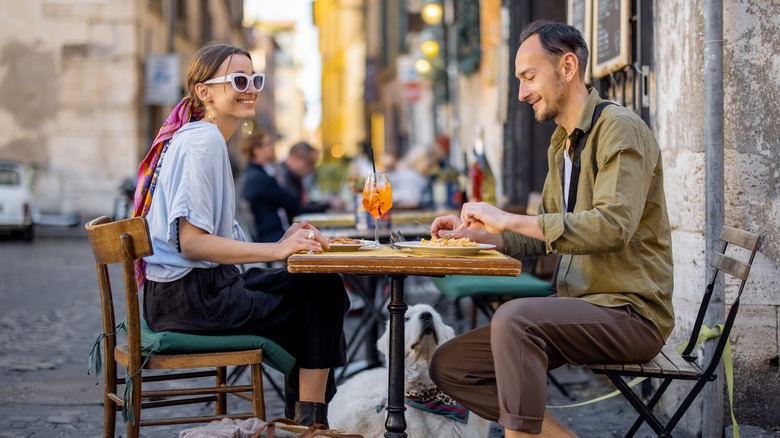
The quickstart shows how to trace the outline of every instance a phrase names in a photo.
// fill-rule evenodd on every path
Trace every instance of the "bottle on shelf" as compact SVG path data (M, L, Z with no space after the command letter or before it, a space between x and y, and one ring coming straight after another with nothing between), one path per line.
M482 188L484 176L481 167L480 160L475 157L469 171L470 188L469 195L469 202L482 202Z
M464 203L468 201L468 194L469 182L468 173L469 171L467 157L465 153L463 155L463 169L460 173L453 170L455 173L453 187L453 202L452 208L460 208Z
M437 170L432 186L432 193L434 208L438 211L443 211L447 207L448 193L446 169L442 167Z

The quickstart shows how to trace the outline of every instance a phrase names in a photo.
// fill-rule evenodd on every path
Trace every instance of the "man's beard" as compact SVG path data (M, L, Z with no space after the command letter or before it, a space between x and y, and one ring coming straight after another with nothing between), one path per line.
M545 109L535 112L535 117L538 122L545 122L555 118L559 115L565 99L565 83L562 77L559 73L556 73L556 81L550 93L550 97L544 99L545 103Z

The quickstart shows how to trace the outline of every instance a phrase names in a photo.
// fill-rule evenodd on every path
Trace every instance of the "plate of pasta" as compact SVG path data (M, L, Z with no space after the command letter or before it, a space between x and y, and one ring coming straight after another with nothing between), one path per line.
M330 248L323 250L325 251L342 252L353 251L357 251L362 247L373 243L373 241L360 239L355 239L347 237L333 237L328 239Z
M429 240L424 238L419 241L411 242L398 242L394 244L399 248L407 249L417 254L424 255L475 255L482 250L494 249L496 245L478 243L466 238L453 239L455 238L445 239L433 238Z

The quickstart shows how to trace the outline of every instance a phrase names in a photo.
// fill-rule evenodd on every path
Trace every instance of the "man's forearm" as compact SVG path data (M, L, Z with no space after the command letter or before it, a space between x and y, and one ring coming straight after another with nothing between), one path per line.
M545 236L543 230L539 225L536 216L520 215L513 215L507 225L506 230L518 233L535 239L545 241Z

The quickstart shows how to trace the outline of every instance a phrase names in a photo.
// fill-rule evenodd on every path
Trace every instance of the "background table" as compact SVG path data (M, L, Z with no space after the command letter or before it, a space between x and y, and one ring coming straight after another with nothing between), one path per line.
M294 218L295 223L303 220L307 220L313 225L318 228L327 228L332 227L339 228L353 228L355 225L355 213L351 211L347 212L333 212L302 214ZM390 211L391 217L391 227L395 228L398 225L415 224L415 220L428 225L437 217L452 214L459 215L459 210L424 210L420 209L410 210L393 209Z
M320 254L296 254L288 257L288 271L292 273L327 273L381 275L388 275L391 280L391 300L388 306L390 317L390 343L388 363L388 372L389 376L386 430L385 437L406 437L403 397L404 387L404 316L407 306L404 300L404 279L409 275L439 276L456 275L517 276L521 273L521 262L494 251L481 251L478 255L453 257L443 256L425 256L415 255L407 250L393 250L386 246L377 250L362 250L351 252L328 252Z

